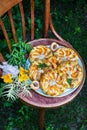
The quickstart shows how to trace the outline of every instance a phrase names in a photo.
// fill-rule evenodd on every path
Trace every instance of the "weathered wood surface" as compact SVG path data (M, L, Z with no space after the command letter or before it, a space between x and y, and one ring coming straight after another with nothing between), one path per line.
M43 24L44 22L43 27L43 37L47 37L48 36L48 32L50 23L50 0L44 0L44 19Z
M22 2L22 0L6 0L8 1L4 0L2 1L0 1L0 16L2 16L6 13L8 14L9 20L10 23L13 36L14 42L17 43L16 31L15 28L14 21L12 15L11 8L15 6L17 3L19 6L19 8L21 17L21 21L20 21L22 24L22 28L21 26L22 30L22 38L24 42L26 38L25 23L24 12ZM2 29L2 31L6 40L8 47L9 52L11 53L12 50L11 49L10 39L9 39L7 31L5 26L4 25L2 18L3 17L0 17L0 25Z
M30 4L31 14L31 40L34 40L34 0L30 0Z
M14 25L14 23L11 11L9 9L8 14L10 20L12 31L13 37L15 44L17 42L16 31Z
M23 0L0 0L0 17L3 15L14 6Z
M8 35L8 34L5 27L3 22L1 18L0 19L0 25L2 29L3 33L7 43L10 54L12 50L11 51L11 46L10 41Z

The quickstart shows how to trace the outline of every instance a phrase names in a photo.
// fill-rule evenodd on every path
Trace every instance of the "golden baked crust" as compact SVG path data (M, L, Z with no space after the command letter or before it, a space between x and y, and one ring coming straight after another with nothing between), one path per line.
M78 56L75 51L70 48L63 47L58 49L57 50L56 52L52 52L51 49L46 46L40 45L35 47L34 47L30 53L29 57L30 59L31 64L29 68L29 78L33 81L39 81L40 85L40 87L45 94L52 96L58 96L64 93L66 89L70 88L71 89L77 87L78 87L81 82L83 76L83 72L81 67L80 66L78 62ZM47 66L40 68L41 66L38 65L43 65L43 64Z
M75 51L70 48L62 47L63 48L59 48L54 54L54 57L55 55L59 63L61 63L61 62L69 60L72 61L78 60L78 56Z
M37 80L37 78L38 72L37 74L38 69L37 65L33 64L31 66L30 64L29 71L29 78L32 80ZM39 76L39 78L40 78L40 77Z
M49 56L51 57L44 59L42 62L40 59L39 63L45 63L48 67L55 68L53 69L57 68L57 64L58 62L56 57L54 56ZM38 64L38 63L37 62L37 64Z
M58 66L57 70L52 69L42 75L40 81L40 86L44 93L48 94L46 95L54 96L58 96L62 94L67 88L73 88L78 87L81 82L83 74L82 72L82 68L79 65L77 61L67 61L62 63Z
M47 67L41 68L37 65L40 65L35 63L37 62L33 62L30 66L28 71L29 73L29 77L31 80L35 80L39 81L41 76L44 72L47 72L50 68Z
M30 58L30 62L34 62L34 61L38 62L38 63L42 61L46 58L50 58L48 57L52 56L52 52L51 49L46 46L42 45L38 45L40 46L33 47L33 48L30 53L29 58Z
M48 58L46 63L47 63L48 66L50 66L55 69L56 67L57 69L57 64L58 62L56 57L54 56L52 56Z
M78 86L81 82L83 76L82 69L78 63L77 61L68 61L61 63L58 67L57 69L58 75L64 77L64 82L63 83L65 87L66 85L66 88L73 88Z
M52 70L50 70L46 73L44 73L41 77L40 82L40 86L44 93L46 93L48 95L53 96L57 96L63 93L65 89L64 87L63 89L62 83L62 79L61 82L59 77L58 79L58 75L56 70L50 69Z

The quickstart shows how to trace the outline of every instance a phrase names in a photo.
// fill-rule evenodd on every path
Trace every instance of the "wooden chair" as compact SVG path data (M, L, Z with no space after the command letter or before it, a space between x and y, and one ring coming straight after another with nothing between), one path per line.
M54 108L59 107L70 102L71 101L78 95L82 88L85 80L86 73L84 64L82 59L80 55L78 53L78 55L82 62L83 66L83 71L84 75L81 83L79 87L72 93L67 96L58 98L54 98L54 97L49 98L42 96L38 94L33 91L31 91L32 93L32 97L22 97L20 94L18 95L20 100L26 104L30 106L35 107L39 109L39 114L40 130L43 130L44 126L44 110L48 108ZM34 40L34 0L30 0L31 19L31 42L29 42L33 45L46 44L44 45L50 44L54 41L59 44L68 47L73 48L71 44L66 41L60 36L59 35L55 30L52 23L50 12L50 0L44 0L44 15L43 22L44 20L43 27L43 37L42 39ZM24 13L23 9L22 0L4 0L0 1L0 25L2 29L4 36L7 42L7 45L10 53L12 51L10 42L7 31L6 30L2 19L5 14L7 13L11 24L11 26L13 37L15 44L17 41L16 32L14 24L14 19L13 21L11 9L16 5L18 4L20 10L21 18L22 28L22 32L23 40L27 39L26 38L25 22ZM51 30L54 35L55 35L56 39L45 38L48 36L48 32L49 28ZM1 53L0 54L0 62L4 61L4 59Z

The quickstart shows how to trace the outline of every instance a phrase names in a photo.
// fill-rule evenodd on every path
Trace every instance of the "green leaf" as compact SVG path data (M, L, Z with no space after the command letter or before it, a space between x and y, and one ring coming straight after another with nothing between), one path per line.
M24 42L20 41L19 43L13 45L13 49L12 54L11 52L9 59L8 57L8 61L10 64L20 66L20 64L25 64L26 60L25 62L25 57L26 51L27 53L29 49L29 51L33 48L29 45L28 45Z
M30 53L30 51L31 51L33 47L32 48L31 44L27 44L26 43L25 48L28 53Z
M0 90L0 97L2 97L2 92L3 94L4 87L1 87Z
M71 86L72 80L71 78L67 78L67 81Z
M37 66L42 69L48 66L44 63L41 63Z

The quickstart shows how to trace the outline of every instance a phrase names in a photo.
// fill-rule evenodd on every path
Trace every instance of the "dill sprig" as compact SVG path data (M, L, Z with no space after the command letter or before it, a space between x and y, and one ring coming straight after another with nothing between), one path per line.
M29 79L22 82L21 83L18 79L18 77L14 77L12 78L13 82L12 83L4 85L4 90L3 88L2 96L4 96L8 98L8 100L11 99L11 100L15 100L19 97L17 96L19 92L20 93L21 91L22 96L28 96L28 95L32 96L31 92L30 91L31 88L28 86L30 85L32 81L30 80Z

